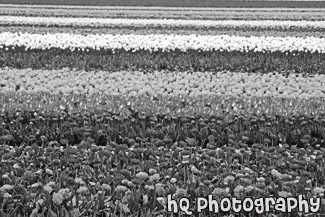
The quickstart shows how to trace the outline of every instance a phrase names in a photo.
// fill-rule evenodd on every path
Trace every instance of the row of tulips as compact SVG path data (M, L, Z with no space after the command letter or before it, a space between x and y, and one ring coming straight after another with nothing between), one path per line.
M163 52L179 50L185 52L188 50L211 51L223 51L230 52L234 51L243 52L298 52L321 53L325 53L325 38L308 37L304 38L294 37L246 37L223 35L161 35L157 34L147 35L113 35L109 34L93 35L85 35L61 33L47 34L14 33L8 32L4 32L0 34L0 46L4 49L15 49L15 47L24 47L26 50L31 49L38 49L45 50L53 48L63 49L80 50L94 49L95 50L112 50L123 49L127 51L136 51L140 50L151 51L155 51L162 50Z
M257 73L255 72L267 73L275 71L282 72L293 72L301 74L324 74L325 70L325 55L321 54L304 52L292 52L284 53L279 51L270 53L264 52L246 52L234 51L230 52L226 51L210 51L203 52L199 50L188 50L185 52L178 50L167 52L161 50L155 51L147 51L143 50L133 51L125 51L124 49L114 50L96 50L92 49L78 50L63 49L53 48L48 50L38 49L28 50L24 47L6 47L0 51L0 64L1 68L6 67L22 69L30 68L35 69L49 69L49 70L66 68L89 71L93 70L112 71L145 71L149 73L155 71L167 70L168 71L188 71L192 72L196 71L219 71L248 72ZM63 47L68 45L61 44Z
M193 73L187 72L157 72L150 73L126 71L113 72L97 71L73 71L68 69L58 70L36 70L26 69L22 70L9 69L5 70L0 70L0 92L44 92L56 94L62 93L69 94L92 94L103 93L108 95L125 96L144 96L142 95L172 97L181 95L195 97L205 95L212 96L265 97L300 98L325 98L325 75L316 75L307 77L300 74L290 73L289 75L281 74L276 72L263 74L255 73L225 72L197 72Z
M323 61L325 50L325 39L314 37L258 37L254 36L248 37L221 35L161 35L157 34L135 35L131 34L123 35L102 34L98 35L91 34L87 35L62 33L44 34L2 32L0 36L0 63L1 67L41 69L39 68L56 69L66 67L82 70L89 70L96 69L112 71L129 70L146 70L207 71L218 71L222 70L254 72L287 71L294 71L299 73L324 74L325 61Z
M299 115L311 118L315 117L314 122L319 124L323 121L321 117L325 109L325 102L323 98L298 99L292 98L284 99L272 97L248 97L214 96L202 96L198 97L182 96L175 97L147 96L136 97L130 96L115 96L98 93L94 94L90 97L86 95L62 94L40 93L0 93L0 100L2 103L0 105L1 116L12 115L17 111L45 110L47 114L54 118L63 111L73 113L78 110L95 112L118 116L118 119L137 117L143 118L143 115L154 116L173 120L179 116L183 116L197 118L201 117L206 118L212 116L221 117L226 120L237 115L260 115L264 114L270 117L275 117L280 116L289 118L285 122L292 126L296 123L289 117ZM289 130L292 128L283 128Z
M324 20L323 14L324 10L320 8L307 9L307 8L291 10L287 8L279 9L268 9L236 8L238 9L230 8L221 8L217 9L205 8L204 9L200 8L159 8L147 7L143 8L127 7L108 7L92 8L88 7L80 8L75 7L73 8L37 7L29 5L24 7L18 7L14 6L10 7L7 4L6 7L0 7L0 14L8 16L47 17L78 17L101 18L117 18L140 19L177 19L200 20L306 20L310 21L317 20Z
M325 25L323 21L319 20L314 21L300 20L297 21L293 20L201 20L197 19L193 20L181 19L145 19L113 18L98 18L76 17L50 17L6 16L0 16L0 25L19 25L58 26L81 27L90 26L98 28L99 27L108 27L117 26L121 27L128 26L141 26L178 27L185 27L192 28L190 27L205 28L218 28L222 27L231 28L246 28L269 29L291 29L295 28L300 29L324 29Z
M59 27L51 26L53 27L37 26L0 26L0 32L17 32L35 34L44 34L65 33L82 35L97 34L128 35L132 34L145 35L159 34L174 35L194 35L198 33L198 29L185 29L187 28L179 29L170 29L154 27L149 29L146 27L120 27L102 28L82 27L78 28L64 27ZM304 38L309 37L324 38L324 31L320 30L316 30L310 31L308 29L302 30L276 29L269 29L261 31L257 31L252 29L227 29L224 28L220 29L200 29L199 31L200 35L225 35L245 37L257 36L258 37L291 37Z

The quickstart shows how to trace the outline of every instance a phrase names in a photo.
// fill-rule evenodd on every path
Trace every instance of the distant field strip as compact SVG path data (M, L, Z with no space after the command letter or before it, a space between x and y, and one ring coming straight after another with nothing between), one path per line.
M296 9L298 10L282 9L278 10L270 9L266 10L262 9L249 9L245 10L231 9L216 9L212 10L208 8L204 10L200 9L176 9L174 10L166 8L159 10L150 7L144 8L129 8L131 7L122 8L118 7L104 8L76 8L66 7L59 8L43 7L0 7L0 15L21 16L71 17L88 17L111 18L139 18L182 19L208 19L212 20L223 19L245 19L243 20L255 19L259 20L262 19L291 20L324 20L325 16L324 15L325 11L321 9Z
M267 19L286 20L324 20L325 9L320 7L314 8L221 8L201 7L197 8L185 7L141 7L137 6L133 7L109 6L85 6L53 5L26 5L0 4L0 15L25 16L76 17L85 17L130 18L136 18L185 19L238 19L243 19L247 20L252 19L263 20Z
M122 10L131 11L137 10L144 11L194 11L192 12L199 11L204 11L202 12L211 11L235 11L239 12L250 11L283 11L281 12L288 11L302 11L306 12L311 11L325 11L325 8L285 8L287 7L279 8L234 8L210 7L168 7L146 6L94 6L86 5L88 6L76 5L52 5L18 4L0 4L0 8L13 9L17 8L32 9L34 8L39 9L66 9L95 10L110 10L115 11L113 10L124 11Z
M11 4L25 4L48 5L71 5L94 6L143 6L166 7L230 7L234 7L239 8L241 7L258 8L274 7L279 8L287 7L292 8L300 8L304 7L313 8L325 7L325 3L322 1L302 1L298 0L294 1L279 1L275 0L271 1L251 1L233 0L229 1L221 0L199 0L201 1L193 0L167 0L163 1L159 0L101 0L72 0L68 1L64 0L0 0L0 3Z
M53 27L37 26L0 26L0 32L12 32L44 34L62 33L79 34L83 35L96 34L110 34L114 35L118 34L122 35L122 34L126 35L135 34L139 35L162 34L173 35L171 34L187 35L196 34L198 33L197 29L187 29L185 28L181 29L153 28L149 29L145 27L139 28L141 27L135 28L132 27L128 28L122 28L116 27L104 28L82 27L78 28L64 27L59 27L51 26ZM261 37L303 37L312 37L325 38L325 29L315 30L311 31L307 29L300 29L296 30L286 29L280 29L274 30L264 29L263 31L259 31L247 29L224 29L216 29L212 30L206 29L200 29L200 35L224 35L239 36L248 37L252 36Z
M0 16L0 25L6 25L11 26L15 25L50 26L60 26L85 27L89 26L94 27L111 27L115 26L122 27L128 26L133 27L149 26L158 27L176 27L174 28L183 27L210 28L221 28L225 27L230 28L247 28L276 29L289 29L296 28L319 29L325 29L325 22L321 21L292 21L288 20L284 21L278 20L207 20L186 20L164 19L127 19L95 18L79 18L67 17L63 18L53 17L35 17L13 16Z

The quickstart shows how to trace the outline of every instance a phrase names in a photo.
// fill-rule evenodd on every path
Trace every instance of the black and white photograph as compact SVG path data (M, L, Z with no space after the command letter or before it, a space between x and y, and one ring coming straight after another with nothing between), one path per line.
M0 217L240 217L325 217L325 0L0 0Z

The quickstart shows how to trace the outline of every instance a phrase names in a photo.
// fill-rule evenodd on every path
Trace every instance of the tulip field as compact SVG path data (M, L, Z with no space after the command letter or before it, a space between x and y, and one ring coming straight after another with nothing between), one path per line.
M9 5L0 4L0 217L181 217L185 216L250 217L290 217L325 216L325 12L322 1L297 3L278 1L273 8L266 2L240 1L221 2L217 7L213 1L204 0L202 8L195 8L198 1L185 0L181 8L178 1L156 2L152 8L146 0L133 1L137 6L111 0L111 5L99 1L97 6L79 3L84 6L50 5L26 5L18 0ZM225 205L226 201L237 201L239 207ZM30 0L30 4L41 3L36 0Z

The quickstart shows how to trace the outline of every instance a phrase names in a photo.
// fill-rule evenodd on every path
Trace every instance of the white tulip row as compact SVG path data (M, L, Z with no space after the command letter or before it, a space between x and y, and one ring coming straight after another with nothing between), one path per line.
M279 51L284 53L297 51L302 52L312 52L325 53L325 38L309 37L305 38L291 37L246 37L223 35L161 35L157 34L149 35L87 35L87 36L76 34L59 33L53 34L46 34L14 33L6 32L0 34L0 48L7 49L13 49L17 46L27 49L42 49L44 50L54 48L62 49L81 50L94 49L98 50L103 49L108 49L110 50L123 49L127 51L135 51L139 50L156 51L161 50L165 52L178 49L184 52L189 50L210 51L214 51L265 52L274 52Z
M121 26L119 27L128 26L135 26L139 27L144 26L154 26L158 27L162 26L173 27L210 27L226 27L233 28L240 27L245 28L249 27L262 28L279 28L283 29L292 28L304 28L319 29L325 28L325 21L312 21L300 20L296 21L284 20L193 20L171 19L134 19L112 18L91 18L83 17L79 18L67 17L37 17L15 16L0 16L0 24L5 25L31 25L62 26L69 26L82 27L87 26L102 27Z

